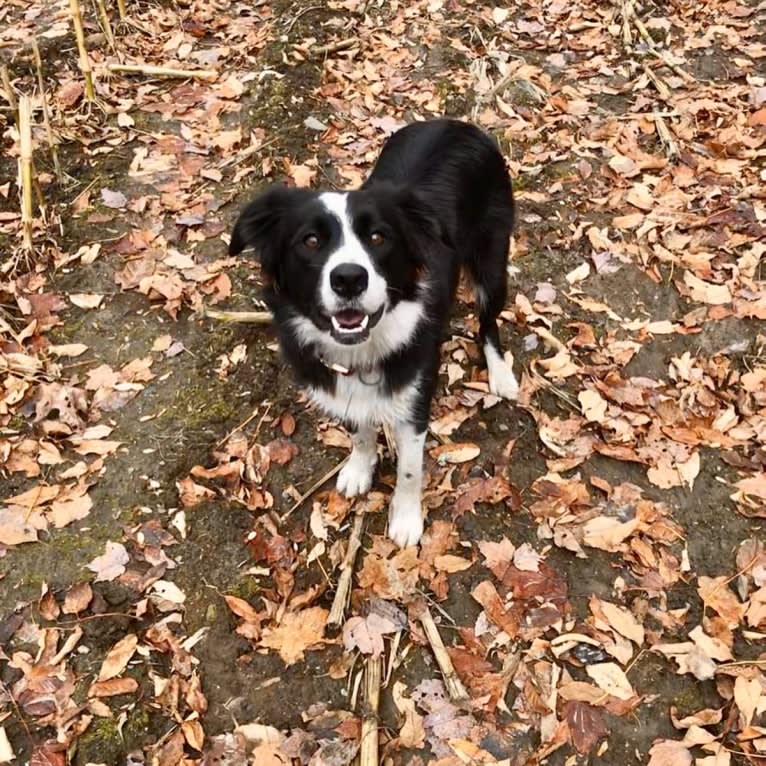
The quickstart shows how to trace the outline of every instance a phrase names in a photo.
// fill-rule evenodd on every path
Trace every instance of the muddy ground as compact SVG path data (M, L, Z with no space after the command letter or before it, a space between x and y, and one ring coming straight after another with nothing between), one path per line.
M271 329L215 322L183 308L175 321L144 295L119 291L114 279L120 256L107 254L93 263L55 272L50 283L55 292L100 293L107 296L98 312L69 307L48 338L55 343L81 342L90 346L86 360L116 367L149 353L157 337L169 333L184 346L182 354L154 363L155 377L140 395L107 419L115 428L111 436L123 444L90 494L95 504L87 519L43 535L39 543L19 546L0 558L0 616L38 597L43 583L57 592L89 576L85 564L102 552L106 541L120 539L125 527L154 517L165 522L178 506L177 484L194 465L209 465L213 448L255 412L293 413L300 456L269 474L267 484L280 511L293 503L281 492L288 484L303 492L344 457L344 450L328 448L316 438L319 415L305 406L274 346ZM209 633L196 649L209 708L203 722L208 736L231 730L234 724L256 720L284 729L301 724L301 713L315 700L341 709L349 705L349 679L330 679L326 668L341 651L336 647L309 653L306 661L286 668L276 655L257 653L234 632L235 621L222 599L224 592L252 598L263 585L263 579L244 573L252 564L245 538L252 525L252 512L236 504L213 499L187 511L188 536L171 549L177 568L168 575L185 593L185 627L188 634L207 626ZM264 129L272 141L263 155L303 163L315 154L316 136L307 134L306 117L331 121L332 111L315 92L322 78L321 61L283 67L282 52L314 32L325 33L321 23L343 14L309 10L309 0L276 4L278 16L296 23L278 22L273 38L258 55L259 66L279 69L284 79L265 79L242 97L242 112L226 119ZM667 503L687 536L689 555L698 574L733 572L733 558L739 542L761 530L757 523L735 513L729 498L734 473L713 450L703 450L703 469L693 487L663 491L650 483L642 466L595 456L576 470L618 484L627 480L641 487L647 497ZM505 402L465 423L452 439L479 443L488 462L512 437L517 441L507 475L524 499L518 511L486 509L458 521L462 541L509 537L514 543L537 542L535 522L527 510L531 482L546 473L545 456L533 418L522 408ZM654 698L630 716L610 720L609 749L597 762L611 764L642 762L655 738L676 736L667 712L673 706L683 713L718 704L714 681L690 682L656 654L645 652L633 664L629 678L638 692ZM566 246L572 226L592 214L587 193L575 184L546 202L521 201L518 226L527 241L510 284L510 294L533 294L540 281L566 292L565 276L585 257L584 241ZM635 266L625 265L617 274L593 276L587 293L623 315L678 320L690 307L667 280L657 285ZM705 326L700 334L657 336L645 343L625 374L665 380L669 359L687 350L709 356L758 333L756 320L732 318ZM75 763L123 764L127 753L157 738L164 724L138 699L120 736L109 719L97 723L79 739ZM90 183L119 189L130 198L146 192L127 172L133 146L123 145L105 155L92 155L71 143L63 148L62 161L75 182L53 193L63 206ZM554 547L548 560L567 577L575 617L585 617L591 593L609 599L622 562L609 554L593 551L583 560ZM442 84L443 113L465 118L473 94L450 90L455 73L466 76L471 60L443 42L429 47L423 74ZM137 221L135 214L96 226L64 211L62 247L72 252L84 244L116 238ZM450 594L441 606L457 625L471 625L482 609L468 594L483 575L476 566L450 578ZM90 621L83 625L91 653L77 658L78 673L91 673L105 652L131 623L128 618ZM227 307L251 308L258 293L257 272L243 265L229 273L235 289ZM516 182L519 189L534 191L577 173L572 155ZM228 230L242 204L270 180L255 175L225 191L232 196L218 214ZM436 673L431 655L418 646L397 672L411 685ZM521 371L531 354L522 347L523 330L506 321L502 331ZM245 342L248 357L224 380L215 373L220 356ZM142 130L181 134L179 122L143 114ZM100 586L112 611L121 611L129 597L121 585L113 583ZM8 728L22 761L39 733L26 737L18 720ZM562 321L589 321L599 334L610 321L572 307ZM695 585L681 583L669 593L669 608L690 604ZM224 257L225 242L212 238L196 251L201 258ZM547 393L542 405L549 416L568 414L566 403ZM335 170L319 143L320 182L331 183ZM385 694L382 725L392 732L399 728L395 711ZM26 481L15 475L3 478L4 497L26 489ZM721 72L729 54L719 50L698 63ZM309 502L291 516L290 529L308 528ZM604 99L598 108L619 117L627 99ZM451 330L462 334L469 305L457 308ZM317 567L299 575L304 583L322 580ZM382 534L386 521L380 513L367 532ZM48 55L72 56L70 39ZM509 159L520 158L528 146L508 146ZM319 603L330 607L332 587ZM564 763L565 754L557 753L550 763ZM384 462L382 473L391 475L391 462ZM441 620L449 643L449 622Z

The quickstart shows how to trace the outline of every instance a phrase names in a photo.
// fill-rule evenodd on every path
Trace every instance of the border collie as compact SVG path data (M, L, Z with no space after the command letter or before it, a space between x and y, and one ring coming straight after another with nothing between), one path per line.
M326 192L273 186L243 209L232 233L229 251L234 256L250 245L258 252L265 281L265 300L273 313L282 351L301 385L324 410L352 429L352 454L338 475L337 489L350 498L370 490L377 459L378 427L385 422L392 426L398 455L396 484L389 510L389 537L400 546L417 545L424 527L421 506L423 456L431 401L437 385L441 343L462 266L473 282L491 393L516 400L519 388L510 365L504 360L496 320L506 301L508 251L514 216L512 188L505 162L494 140L475 126L458 121L442 119L408 125L389 138L369 178L360 189L348 192Z

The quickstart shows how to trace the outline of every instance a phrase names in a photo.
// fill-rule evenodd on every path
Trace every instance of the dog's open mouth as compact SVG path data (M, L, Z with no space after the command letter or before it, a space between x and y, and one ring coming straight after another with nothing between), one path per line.
M371 315L357 309L345 309L335 314L330 317L331 333L334 339L341 343L349 345L363 342L368 338L370 329L376 325L383 313L383 306L377 311Z

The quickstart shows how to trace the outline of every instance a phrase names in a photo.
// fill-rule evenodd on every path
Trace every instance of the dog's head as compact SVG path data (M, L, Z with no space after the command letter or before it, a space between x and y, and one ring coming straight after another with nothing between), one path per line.
M383 315L400 301L415 299L426 275L431 254L444 240L435 216L413 192L397 187L381 185L372 188L344 193L321 192L275 187L268 190L244 208L233 230L229 251L234 256L250 245L259 255L264 275L272 290L294 313L307 317L322 332L339 344L351 345L365 342Z

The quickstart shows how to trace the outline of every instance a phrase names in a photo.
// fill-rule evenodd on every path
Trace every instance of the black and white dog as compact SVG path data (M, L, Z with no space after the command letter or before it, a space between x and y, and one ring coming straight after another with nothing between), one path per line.
M408 125L389 138L370 177L359 190L340 193L273 187L245 207L233 230L229 251L233 255L252 245L259 255L266 283L265 298L274 316L282 350L298 380L323 409L353 428L353 450L337 481L338 490L350 497L369 491L376 465L378 428L383 422L392 425L398 455L397 482L389 510L389 537L401 546L417 544L423 531L421 504L423 455L430 405L438 380L440 345L462 266L474 283L490 392L509 399L517 398L518 384L502 353L496 320L506 301L508 252L514 212L511 182L502 156L494 140L473 125L444 119Z

